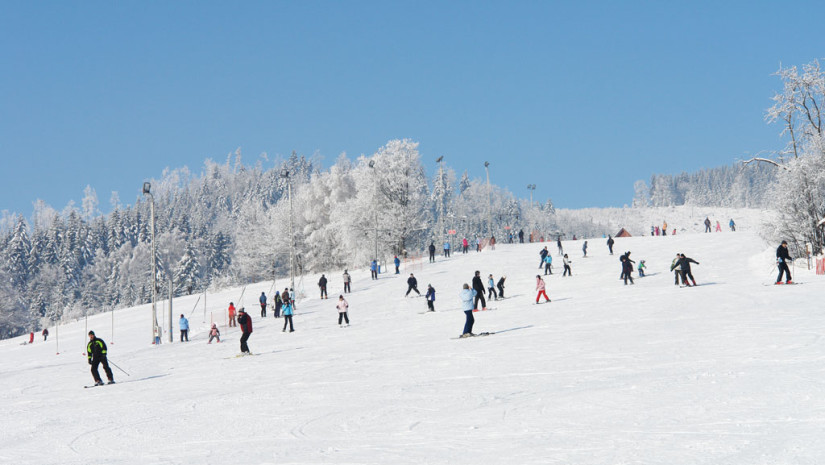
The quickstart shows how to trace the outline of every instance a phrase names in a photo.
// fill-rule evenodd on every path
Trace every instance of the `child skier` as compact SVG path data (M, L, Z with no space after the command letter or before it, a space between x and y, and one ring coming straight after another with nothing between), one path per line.
M429 284L428 283L428 288L425 296L427 301L428 311L433 312L434 312L435 289Z
M544 296L546 302L550 302L550 300L546 293L545 288L545 283L540 274L535 277L537 280L536 289L538 292L536 299L536 304L538 304L541 296Z
M211 328L209 332L209 337L208 344L211 344L213 339L217 339L217 342L220 343L220 333L218 328L217 327L216 323L213 323Z
M639 277L644 277L645 275L644 269L646 268L645 261L646 260L640 260L639 264L638 265L638 269Z

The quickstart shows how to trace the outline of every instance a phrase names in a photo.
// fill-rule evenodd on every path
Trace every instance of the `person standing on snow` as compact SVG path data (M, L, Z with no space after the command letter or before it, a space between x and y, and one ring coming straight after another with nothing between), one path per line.
M630 259L626 256L622 256L620 259L622 266L622 276L624 280L624 284L627 285L628 278L630 280L630 284L634 284L632 276L633 264Z
M719 221L717 219L716 224L715 231L717 232L721 232L721 226Z
M613 245L615 242L612 236L608 235L607 245L609 249L609 254L612 255L613 255Z
M666 236L667 234L667 226L668 226L666 221L664 221L662 227L662 236Z
M427 301L428 309L428 311L433 312L435 311L434 307L435 295L435 290L429 283L428 286L427 291L425 296Z
M484 286L480 277L480 271L475 271L475 274L472 280L472 287L475 292L474 306L473 304L474 311L477 311L479 300L481 303L481 311L486 311L486 301L484 296L485 292Z
M487 298L490 299L491 297L498 301L498 294L496 293L495 286L495 282L492 274L490 274L488 278L488 289Z
M320 289L320 298L323 299L328 298L327 287L327 280L324 274L323 273L321 277L319 280L318 285Z
M260 298L259 296L259 300L261 307L261 317L265 318L266 317L266 313L267 299L265 294L266 293L262 291Z
M291 300L285 300L283 309L284 325L282 332L286 332L287 325L289 325L289 332L294 332L293 323L293 304Z
M234 306L233 302L230 302L228 310L229 320L229 325L230 327L235 326L237 326L236 321L236 310Z
M729 226L732 232L735 232L735 226L736 226L734 221L731 217L729 224Z
M459 295L462 305L462 309L465 314L465 323L463 331L460 337L464 338L474 336L472 330L474 323L474 318L472 314L475 310L473 301L476 296L476 291L470 287L467 283L464 283L462 290Z
M786 284L792 284L792 279L790 270L787 264L788 261L793 261L789 253L787 241L783 241L777 249L776 254L777 266L779 270L779 274L776 281L776 284L782 284L783 272L786 276Z
M682 280L685 286L690 287L688 279L693 282L693 286L697 285L695 280L691 272L691 268L690 263L694 263L698 265L700 263L690 258L686 257L685 254L680 254L680 258L679 262L681 271Z
M552 255L548 253L545 258L545 270L544 274L547 275L552 275Z
M675 258L673 259L670 270L674 272L675 278L675 285L679 285L681 277L681 254L677 253Z
M399 269L401 262L398 256L396 255L395 257L394 255L395 274L400 274L400 269Z
M188 342L188 338L189 324L188 319L185 318L184 314L181 314L179 322L180 336L180 341L184 343L184 338Z
M545 283L541 276L537 274L536 279L537 279L536 290L538 291L536 299L536 304L538 304L541 296L544 296L546 302L550 302L550 300L546 293L545 287Z
M253 330L252 327L252 320L250 316L245 312L244 308L239 309L238 323L242 331L242 335L240 341L240 348L242 354L249 354L251 353L247 344L247 342Z
M564 268L563 277L568 276L572 276L572 271L570 265L571 261L569 259L567 254L564 254L563 258L563 262Z
M429 253L429 262L434 264L435 260L435 249L434 241L429 245L428 249ZM446 250L445 252L445 257L446 255Z
M519 240L520 243L524 243L524 233L523 229L521 229L518 234Z
M704 233L708 233L712 232L711 229L711 222L707 216L705 220L704 219L705 229Z
M408 285L408 289L405 295L405 297L407 297L411 291L415 291L420 297L420 293L417 287L417 280L411 272L410 276L407 281Z
M588 257L587 256L587 241L585 240L582 247L583 255L584 258Z
M211 328L209 332L209 337L208 344L211 344L213 339L217 339L217 342L220 343L220 333L216 323L213 323Z
M501 299L505 298L504 293L504 287L506 276L502 276L499 280L497 284L499 298Z
M644 269L646 268L645 261L646 260L640 260L639 264L637 270L638 268L639 277L644 277L645 275Z
M446 258L449 258L451 254L451 245L449 241L445 241L444 244L444 254Z
M342 320L345 321L347 326L349 326L348 311L348 302L344 299L343 295L339 295L339 300L336 306L338 310L338 321L339 327L343 327Z
M467 238L465 236L462 241L463 253L463 254L467 254L468 252L469 242ZM523 236L523 231L522 233L522 238Z
M561 236L558 236L557 239L557 244L558 252L560 256L563 256L563 249L561 240Z
M96 386L103 385L101 378L98 371L98 366L102 365L108 380L108 384L114 384L113 374L109 366L107 358L107 347L104 341L96 337L94 331L88 331L89 341L87 345L87 356L89 365L91 365L91 370Z
M545 259L549 253L546 246L540 251L540 258L541 256L539 269L540 269L544 267L546 262Z
M49 332L47 328L44 328L41 334L42 334L43 338L44 338L44 342L46 341L49 334Z
M378 279L378 268L377 259L374 259L371 263L370 265L371 277L374 281Z
M345 293L350 293L351 291L351 277L346 268L343 274L344 292Z
M274 311L274 317L276 318L280 318L280 312L282 305L282 301L281 296L279 291L276 291L276 293L274 297L274 302L275 306Z

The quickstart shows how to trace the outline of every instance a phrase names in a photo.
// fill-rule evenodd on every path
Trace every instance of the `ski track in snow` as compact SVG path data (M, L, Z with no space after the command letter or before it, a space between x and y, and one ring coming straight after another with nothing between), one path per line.
M283 319L260 318L256 298L271 282L248 286L241 302L239 287L207 295L207 308L193 308L197 295L174 300L175 317L183 310L190 317L190 342L151 346L150 305L115 311L113 339L111 313L89 316L89 327L108 343L110 358L132 376L112 367L118 384L83 390L92 381L84 355L86 326L82 320L59 327L59 356L55 330L47 343L20 346L21 338L0 342L0 462L19 464L199 464L388 464L819 464L825 455L821 438L825 429L825 322L819 314L825 279L796 265L794 278L807 285L784 288L762 285L774 277L773 244L765 244L754 232L761 214L749 210L736 217L739 232L701 234L701 218L680 221L676 210L667 222L684 226L677 236L618 238L611 257L601 238L589 238L588 260L573 259L573 277L545 276L534 267L540 249L546 244L554 254L555 242L496 246L497 250L455 256L413 268L421 290L430 282L436 289L435 313L423 318L427 300L404 296L409 269L371 281L368 270L351 270L350 328L338 328L336 306L341 270L328 271L330 300L319 300L312 285L295 312L295 333L282 333ZM462 283L470 283L474 270L506 276L506 298L495 302L496 311L476 312L474 332L495 331L495 336L456 341L465 320L457 298ZM222 327L228 301L247 307L255 325L249 348L260 357L237 357L239 329ZM675 287L669 265L676 252L683 252L701 263L693 266L698 288ZM619 255L629 249L633 259L645 259L650 273L630 287L619 280ZM543 275L552 303L535 306L535 274ZM211 317L221 324L222 344L205 344ZM580 250L581 241L564 241L566 250Z

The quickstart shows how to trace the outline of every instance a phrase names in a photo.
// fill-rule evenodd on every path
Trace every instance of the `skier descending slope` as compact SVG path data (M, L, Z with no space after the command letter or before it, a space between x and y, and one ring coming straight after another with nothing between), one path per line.
M536 304L538 304L541 296L544 296L546 302L550 302L550 300L546 293L545 287L545 283L540 275L536 275L537 282L536 286L537 294L536 300Z
M783 272L786 276L786 284L792 284L792 279L790 271L786 262L794 260L789 255L787 241L783 240L776 252L777 266L779 270L779 274L776 281L776 284L782 284Z
M474 323L474 318L472 314L475 310L473 300L477 293L474 289L470 289L470 287L467 283L463 283L463 288L459 295L462 303L462 309L465 314L465 323L463 331L460 337L464 338L474 336L472 330Z
M240 308L238 316L238 323L242 331L242 335L240 341L240 345L241 353L248 355L251 353L247 344L247 340L248 340L252 332L252 324L251 317L245 313L244 308Z
M487 310L485 296L484 298L485 290L484 285L480 277L480 271L475 271L475 275L472 280L472 287L475 292L474 306L474 311L478 311L478 304L480 300L482 312Z
M91 367L91 372L95 382L95 386L104 385L98 371L98 366L102 365L108 380L108 384L114 384L113 375L108 363L107 356L107 347L104 341L96 337L94 331L88 331L89 341L87 345L88 362Z

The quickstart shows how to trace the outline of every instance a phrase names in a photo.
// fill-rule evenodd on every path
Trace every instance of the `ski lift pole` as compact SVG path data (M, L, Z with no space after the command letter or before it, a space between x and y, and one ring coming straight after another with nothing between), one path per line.
M201 298L201 296L199 296L194 306L193 305L193 309L190 313L189 319L192 315L197 307L198 304Z

